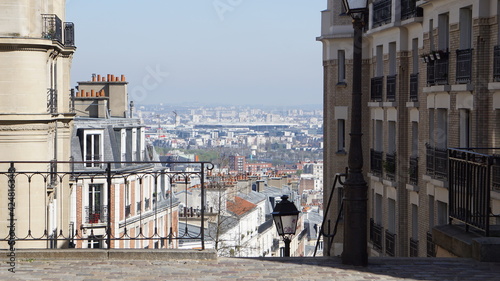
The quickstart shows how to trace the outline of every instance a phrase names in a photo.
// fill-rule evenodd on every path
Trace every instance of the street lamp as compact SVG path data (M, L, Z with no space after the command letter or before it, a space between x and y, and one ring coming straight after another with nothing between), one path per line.
M367 184L363 177L362 169L363 165L362 134L362 84L361 80L362 74L362 31L364 24L364 18L368 11L368 0L343 0L347 14L351 15L354 30L353 47L353 64L352 93L350 142L348 154L348 176L344 185L345 195L344 200L345 210L344 214L345 218L344 223L344 238L342 258L342 262L346 264L362 266L366 266L368 262L367 241Z
M299 211L293 202L288 201L288 195L284 195L281 197L282 201L276 204L272 213L273 218L279 235L283 237L283 240L285 244L284 255L286 257L290 257L290 247L291 237L295 234L297 226Z

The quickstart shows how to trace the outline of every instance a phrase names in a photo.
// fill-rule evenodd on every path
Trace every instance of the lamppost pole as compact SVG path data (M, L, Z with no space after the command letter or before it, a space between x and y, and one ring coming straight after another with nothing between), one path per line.
M353 66L352 89L351 120L351 125L350 142L348 156L348 176L345 183L345 193L344 202L345 208L344 239L342 258L342 262L346 264L362 266L366 266L368 262L367 243L367 184L362 174L363 161L362 138L362 84L361 80L362 74L362 31L364 23L363 19L364 13L358 13L353 16L354 37L353 44Z
M283 252L284 257L290 257L290 242L291 242L290 238L286 237L285 236L283 240L285 245L284 250L284 254Z

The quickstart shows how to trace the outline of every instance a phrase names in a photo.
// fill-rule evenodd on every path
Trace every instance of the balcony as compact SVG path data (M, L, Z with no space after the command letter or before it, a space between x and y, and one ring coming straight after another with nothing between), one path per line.
M387 153L386 156L385 162L383 163L384 165L385 177L389 180L393 181L395 180L396 170L396 154L394 153L391 154Z
M75 45L74 25L74 23L70 22L69 22L65 22L64 25L64 45L68 47L74 47Z
M131 205L129 204L130 205L126 205L125 208L125 217L129 217L131 214Z
M457 55L456 70L456 81L459 85L460 84L470 83L471 79L472 71L472 49L465 49L463 50L458 50L456 51Z
M95 206L91 208L89 206L85 206L85 215L86 213L85 219L85 223L92 224L100 223L104 223L107 222L108 218L108 210L107 206Z
M371 173L377 176L382 176L383 168L383 152L377 151L376 151L372 149L370 155L370 163Z
M373 3L373 12L372 10L373 18L373 22L372 26L377 27L391 22L392 12L391 14L392 4L392 0L378 0Z
M386 97L387 101L389 101L394 102L396 99L396 75L390 75L386 77Z
M471 150L449 149L449 196L450 200L449 205L449 215L450 219L464 223L467 227L472 227L484 233L485 236L489 236L491 217L491 207L490 192L498 182L494 182L498 180L498 164L500 161L500 157L476 152Z
M395 255L395 249L396 243L395 245L396 235L388 230L386 230L385 235L385 246L386 248L385 253L389 256L394 257Z
M74 27L74 23L70 22L62 22L58 16L54 14L42 14L42 38L51 40L56 41L62 44L66 47L74 47L75 45Z
M493 77L495 82L499 82L500 80L500 45L496 45L498 46L494 46L493 63Z
M383 76L379 77L377 77L371 78L371 100L380 102L382 101L383 85Z
M427 174L434 178L439 179L448 180L448 154L447 149L436 148L426 143L426 166Z
M414 185L418 185L418 157L410 157L409 168L409 183Z
M410 257L418 257L418 255L419 249L418 251L419 245L419 241L412 238L410 238Z
M410 77L410 101L414 102L418 102L418 73L416 74L411 74Z
M439 52L439 57L436 58L435 65L435 72L434 76L435 84L440 85L447 85L449 84L448 80L449 60L449 53L447 52Z
M374 249L381 251L382 249L382 241L383 231L383 227L375 223L373 219L371 219L370 222L370 239L372 242Z
M416 7L416 0L402 0L401 3L401 20L404 20L416 17L422 17L423 15L423 9L418 7Z

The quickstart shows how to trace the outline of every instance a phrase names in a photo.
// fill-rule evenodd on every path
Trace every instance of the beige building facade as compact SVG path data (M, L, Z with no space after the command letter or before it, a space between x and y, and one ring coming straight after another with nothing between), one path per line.
M70 161L70 141L72 122L74 114L70 107L70 71L72 58L75 51L73 22L65 22L65 1L59 0L30 1L4 0L0 2L0 51L0 161ZM69 201L62 201L57 199L67 196L61 186L68 184L68 177L57 181L54 177L49 180L40 175L16 179L16 233L23 237L30 233L35 237L42 237L46 228L49 236L60 232L68 235L69 218L66 211L69 207ZM55 165L31 163L15 164L16 171L37 171L46 172L68 170L69 166L65 164ZM1 216L0 221L0 237L8 237L8 228L7 193L0 193ZM47 246L47 241L16 243L17 248ZM3 172L8 170L10 164L1 164ZM4 177L1 182L7 186L7 181ZM65 246L61 243L53 247Z
M364 172L368 187L368 203L370 231L370 255L375 256L435 256L451 254L439 245L435 245L434 229L438 226L450 224L451 218L459 217L451 191L456 178L449 176L457 174L448 157L451 148L461 148L483 154L492 159L486 174L479 177L489 181L487 202L492 214L498 214L500 205L497 186L500 173L498 158L500 143L500 90L498 84L500 72L499 31L500 1L447 1L369 0L369 12L363 36L363 135ZM343 173L347 164L350 124L353 30L350 16L346 15L341 0L327 0L327 10L322 12L322 30L319 39L323 45L324 85L324 126L325 142L324 165L325 203L332 190L336 173ZM334 223L337 216L342 194L342 184L337 183L331 212L325 215ZM330 248L331 256L342 253L342 231L340 231ZM496 220L488 215L489 224L496 225Z

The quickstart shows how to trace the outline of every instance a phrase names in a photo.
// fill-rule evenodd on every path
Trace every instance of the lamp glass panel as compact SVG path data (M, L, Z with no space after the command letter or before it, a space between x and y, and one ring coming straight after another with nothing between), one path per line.
M344 5L346 5L347 12L351 11L362 10L367 8L367 0L344 0Z
M283 235L283 225L281 220L281 216L274 215L273 218L279 235Z
M289 215L285 216L281 216L281 220L283 229L283 234L295 234L296 231L297 221L298 216L296 215Z

